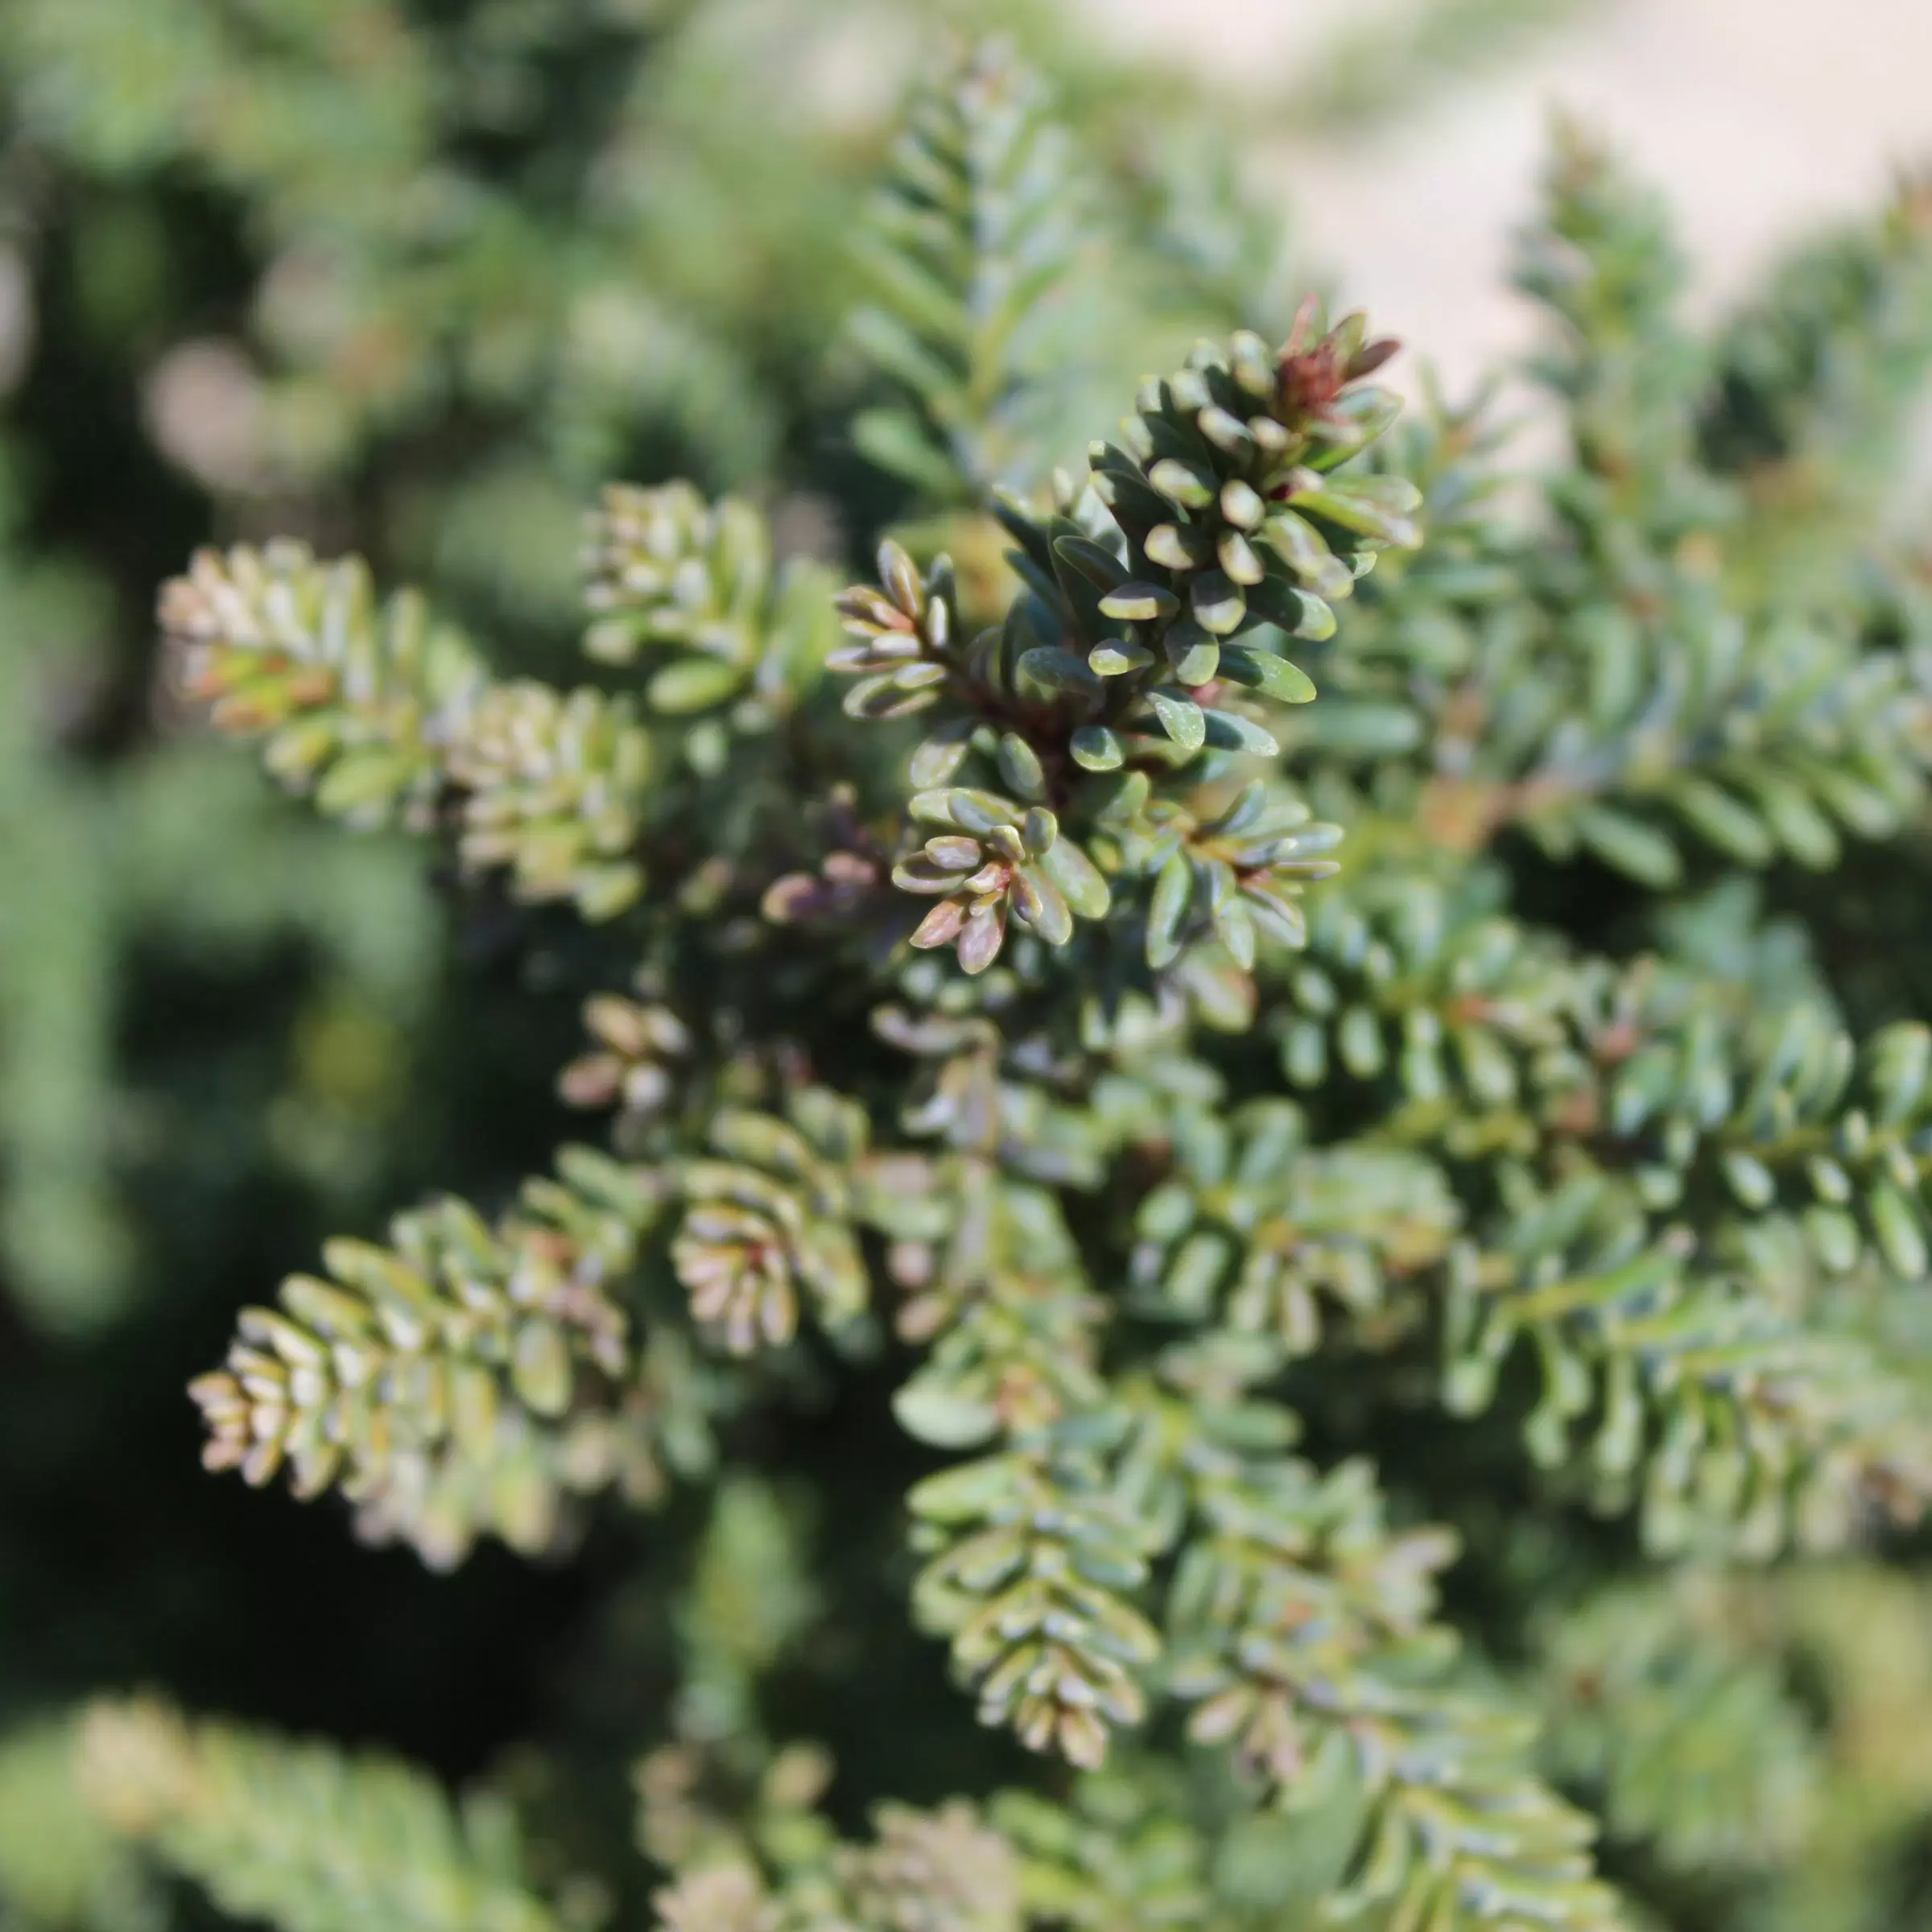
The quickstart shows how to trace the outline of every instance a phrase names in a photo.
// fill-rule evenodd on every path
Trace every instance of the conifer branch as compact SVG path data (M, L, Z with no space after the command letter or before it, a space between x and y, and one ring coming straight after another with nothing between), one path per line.
M792 1096L790 1121L748 1110L721 1108L712 1117L708 1134L710 1153L684 1162L677 1173L687 1208L671 1249L672 1265L690 1294L695 1320L732 1354L749 1354L762 1343L781 1347L797 1333L802 1299L834 1333L853 1323L868 1305L870 1286L851 1222L869 1130L863 1109L827 1090L807 1088Z
M1713 359L1743 352L1700 341L1678 313L1682 272L1658 204L1583 136L1564 132L1541 221L1525 239L1521 283L1551 314L1554 339L1538 367L1565 407L1574 460L1543 480L1549 527L1519 531L1480 513L1484 469L1469 425L1446 416L1407 457L1430 493L1433 552L1413 575L1366 588L1364 612L1328 667L1339 696L1326 754L1385 772L1418 754L1424 784L1415 808L1431 837L1470 850L1518 827L1555 858L1589 854L1653 890L1674 886L1700 854L1754 868L1787 858L1814 870L1833 866L1846 840L1893 838L1919 811L1932 753L1932 678L1916 638L1842 613L1869 605L1857 520L1740 481L1707 460ZM1888 271L1869 270L1872 303L1911 306L1916 230L1901 219ZM1868 478L1885 468L1870 456L1852 464Z
M1871 1506L1914 1515L1928 1494L1930 1410L1911 1376L1889 1372L1868 1340L1820 1325L1835 1281L1870 1265L1914 1281L1926 1273L1928 1196L1913 1143L1925 1100L1926 1036L1911 1026L1879 1035L1860 1054L1827 1011L1799 1003L1769 1026L1740 997L1655 960L1625 970L1571 957L1432 881L1393 872L1327 899L1292 987L1298 1013L1283 1030L1284 1070L1331 1104L1357 1081L1375 1096L1376 1132L1453 1162L1463 1214L1439 1223L1447 1265L1445 1396L1460 1413L1487 1408L1504 1363L1525 1338L1534 1343L1543 1394L1527 1434L1539 1461L1574 1467L1573 1425L1587 1424L1605 1501L1645 1465L1650 1533L1674 1543L1732 1516L1750 1545L1843 1539Z
M1064 386L1078 341L1059 324L1067 304L1067 285L1088 238L1065 134L1046 118L1043 85L1001 44L985 43L919 99L894 152L893 179L876 199L857 252L873 298L853 315L849 327L859 348L907 400L861 413L850 428L860 452L943 507L976 505L995 485L1022 489L1038 480L1054 425L1041 419L1055 385Z
M1110 1728L1137 1725L1147 1711L1139 1675L1160 1653L1157 1633L1125 1595L1147 1578L1143 1536L1109 1493L1104 1465L1075 1441L1048 1436L1040 1446L980 1459L925 1480L909 1499L923 1530L914 1546L931 1554L915 1590L914 1611L924 1628L950 1637L956 1669L976 1686L982 1722L1010 1725L1024 1744L1092 1768L1104 1758Z
M485 674L465 639L433 621L419 597L402 592L378 608L366 570L357 559L324 565L301 544L280 541L261 551L200 551L185 576L170 581L160 597L159 620L179 684L192 700L208 704L216 728L237 737L265 737L264 762L286 784L314 791L320 809L354 824L424 821L443 775L438 748L483 689Z
M1245 1761L1310 1802L1309 1781L1353 1776L1369 1798L1369 1818L1340 1909L1443 1910L1487 1921L1607 1927L1619 1922L1611 1895L1587 1876L1588 1823L1536 1784L1521 1765L1526 1735L1515 1721L1433 1686L1447 1636L1426 1625L1434 1599L1427 1578L1451 1554L1440 1532L1389 1536L1362 1467L1320 1480L1304 1463L1268 1451L1292 1439L1293 1417L1240 1395L1243 1379L1278 1358L1264 1348L1245 1372L1207 1354L1173 1358L1177 1392L1122 1393L1063 1377L1080 1347L1075 1327L1050 1348L1061 1381L1022 1366L1050 1356L1027 1313L1073 1315L1075 1304L995 1278L985 1302L1005 1317L961 1348L955 1329L900 1402L907 1425L942 1443L1002 1427L1014 1447L927 1480L911 1498L933 1558L919 1583L923 1621L955 1635L956 1661L981 1678L982 1717L1013 1721L1025 1740L1088 1765L1100 1761L1109 1728L1138 1723L1146 1709L1138 1680L1160 1657L1160 1642L1129 1606L1154 1575L1150 1559L1179 1549L1166 1600L1173 1657L1164 1674L1173 1694L1199 1705L1192 1730L1203 1741L1239 1736ZM1064 1250L1030 1242L1036 1279ZM994 1397L1026 1389L1038 1406L1002 1408Z
M1781 464L1831 471L1842 482L1866 481L1865 505L1873 507L1887 481L1903 415L1922 386L1932 357L1932 181L1907 175L1880 216L1795 250L1720 335L1715 349L1715 384L1699 426L1704 456L1715 469L1752 476L1762 486L1766 469Z
M1539 1663L1550 1714L1547 1756L1554 1773L1592 1798L1616 1837L1645 1841L1666 1864L1689 1873L1765 1864L1803 1842L1814 1825L1818 1785L1825 1772L1821 1744L1787 1684L1782 1620L1761 1585L1751 1588L1707 1572L1605 1591L1571 1614L1550 1620Z
M204 1886L222 1909L238 1918L269 1920L283 1932L365 1932L378 1925L403 1932L557 1932L562 1922L523 1881L514 1823L505 1807L481 1795L459 1809L423 1773L386 1759L351 1757L324 1744L295 1744L229 1724L188 1723L157 1703L99 1705L86 1718L80 1743L82 1780L97 1807L118 1829L170 1868Z
M1513 824L1558 858L1586 851L1649 888L1668 888L1685 876L1685 848L1754 868L1787 858L1815 870L1834 865L1847 839L1888 840L1909 824L1922 805L1932 762L1932 679L1922 657L1889 650L1860 652L1856 642L1791 616L1747 625L1720 609L1713 579L1682 576L1654 610L1592 608L1573 617L1568 640L1525 650L1513 639L1474 664L1456 702L1455 729L1435 747L1441 777L1425 795L1422 810L1444 844L1473 847Z
M1558 327L1535 369L1565 404L1579 473L1565 481L1563 504L1612 568L1620 563L1618 526L1629 522L1646 535L1679 534L1683 518L1708 512L1712 497L1695 474L1691 414L1707 376L1707 355L1678 312L1687 272L1662 199L1634 180L1604 147L1574 123L1559 121L1554 130L1540 218L1521 238L1516 279L1521 291L1542 303Z
M1155 1928L1197 1923L1214 1904L1207 1872L1208 1847L1178 1812L1173 1784L1150 1764L1138 1778L1116 1769L1080 1781L1070 1802L1057 1804L1034 1793L1013 1790L998 1794L989 1810L991 1820L1006 1837L1018 1857L1022 1897L1030 1925L1155 1932Z
M704 712L730 701L767 718L789 711L816 683L830 641L829 580L820 567L800 560L774 564L768 525L750 505L730 497L708 506L688 484L672 483L653 489L621 484L607 486L599 510L589 519L585 561L592 621L584 642L587 654L604 665L630 666L648 654L653 666L644 693L652 710L674 716Z
M1353 317L1318 336L1309 306L1278 354L1245 333L1224 352L1207 345L1170 382L1147 383L1124 431L1129 448L1095 444L1093 488L1108 516L1088 526L1064 514L1043 522L1009 504L1001 513L1019 546L1009 555L1026 587L1000 631L962 638L945 560L923 576L894 544L881 552L881 588L856 588L839 601L856 644L833 657L832 668L861 676L844 702L854 716L890 720L940 706L942 720L912 760L913 816L941 829L894 877L903 889L941 896L914 943L955 947L968 973L983 972L1000 954L1010 918L1054 947L1073 938L1075 914L1134 929L1149 971L1174 966L1195 936L1211 935L1241 972L1252 967L1257 936L1298 944L1300 882L1330 873L1336 828L1309 823L1307 807L1257 783L1213 815L1154 792L1191 793L1186 766L1221 752L1269 758L1279 746L1240 691L1274 704L1305 703L1314 686L1274 648L1278 627L1319 638L1335 627L1330 601L1346 596L1383 547L1415 543L1414 487L1392 475L1331 474L1391 420L1395 404L1365 380L1393 352ZM977 746L999 791L952 784ZM1108 872L1138 882L1125 895L1108 888Z
M507 868L517 896L530 900L571 899L590 919L612 917L635 899L644 878L635 857L651 759L648 739L625 701L586 687L565 696L531 681L492 682L461 638L431 621L419 597L402 592L378 609L359 561L319 564L302 546L279 543L262 551L205 552L163 593L160 617L179 680L191 697L209 704L216 727L239 737L266 737L265 762L292 789L312 792L320 811L361 827L398 819L420 829L436 824L452 795L458 853L471 871Z
M941 1272L901 1323L910 1335L939 1338L926 1367L895 1398L894 1410L911 1434L941 1447L966 1447L1000 1439L996 1450L925 1480L910 1495L915 1548L927 1557L914 1584L914 1611L923 1628L950 1638L956 1671L976 1688L983 1723L1010 1725L1027 1746L1091 1768L1104 1758L1111 1729L1137 1724L1148 1708L1141 1675L1159 1652L1157 1633L1132 1600L1148 1577L1155 1540L1119 1505L1106 1451L1121 1428L1096 1368L1097 1333L1107 1307L1081 1284L1073 1245L1051 1195L980 1174L965 1212L985 1224L952 1244Z
M916 1926L935 1932L1017 1932L1023 1920L1018 1862L1006 1839L982 1821L974 1806L954 1798L929 1811L897 1803L881 1804L873 1813L876 1837L869 1844L846 1849L838 1864L858 1922L890 1932Z
M966 1801L952 1798L931 1811L889 1802L875 1810L876 1837L869 1842L831 1845L824 1856L773 1860L782 1868L770 1873L743 1847L694 1863L653 1898L659 1932L807 1932L832 1924L863 1932L1012 1932L1040 1922L1022 1910L1019 1866L1010 1845Z
M708 1459L702 1385L668 1333L634 1348L619 1289L664 1198L657 1177L579 1147L560 1155L561 1179L528 1182L518 1204L491 1225L454 1198L396 1217L389 1248L342 1238L325 1247L328 1278L294 1275L282 1286L279 1308L244 1310L225 1368L200 1378L191 1390L212 1432L204 1459L259 1486L287 1468L297 1495L312 1496L336 1486L357 1506L364 1533L380 1541L400 1537L433 1563L452 1565L485 1531L527 1550L553 1541L565 1496L615 1481L640 1502L656 1500L671 1469L695 1471Z
M1358 1786L1367 1810L1348 1871L1327 1908L1340 1918L1375 1909L1408 1922L1611 1928L1624 1922L1614 1896L1590 1875L1591 1823L1535 1781L1524 1761L1532 1729L1514 1715L1440 1682L1454 1639L1431 1620L1434 1575L1453 1554L1453 1542L1440 1530L1391 1532L1365 1464L1344 1465L1326 1475L1265 1446L1292 1439L1294 1418L1261 1402L1231 1402L1183 1383L1184 1399L1167 1397L1152 1419L1154 1433L1185 1445L1164 1480L1178 1485L1195 1525L1183 1548L1168 1600L1173 1694L1195 1706L1188 1728L1197 1742L1228 1742L1250 1772L1305 1805L1343 1781Z
M82 1787L76 1745L80 1726L74 1715L65 1712L14 1724L0 1738L0 1922L31 1932L108 1932L154 1923L160 1906L151 1875L109 1823L89 1802Z
M1361 1333L1383 1315L1399 1326L1413 1311L1394 1307L1401 1283L1435 1268L1448 1253L1462 1210L1435 1165L1402 1149L1356 1144L1311 1148L1301 1112L1286 1101L1261 1100L1224 1119L1212 1114L1176 1125L1176 1172L1146 1196L1135 1215L1136 1243L1129 1266L1135 1307L1168 1319L1221 1322L1236 1334L1270 1335L1291 1357L1311 1353L1321 1342L1326 1315L1338 1308Z

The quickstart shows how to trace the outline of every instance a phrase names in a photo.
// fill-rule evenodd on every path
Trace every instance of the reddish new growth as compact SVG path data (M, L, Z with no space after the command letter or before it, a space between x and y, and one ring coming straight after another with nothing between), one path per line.
M1347 324L1308 344L1319 308L1317 299L1311 296L1303 300L1278 357L1279 414L1285 420L1298 417L1334 423L1343 420L1335 407L1345 389L1390 361L1400 347L1393 337L1365 341L1351 349Z

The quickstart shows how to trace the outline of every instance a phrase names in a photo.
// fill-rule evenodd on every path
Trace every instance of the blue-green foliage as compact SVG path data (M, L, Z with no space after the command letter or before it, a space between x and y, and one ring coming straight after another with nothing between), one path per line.
M271 33L178 1L111 111L87 86L109 10L23 8L23 114L118 177L191 152L210 182L251 197L273 263L255 319L273 349L250 489L421 466L369 522L378 562L414 561L441 595L374 590L370 568L306 541L204 547L159 608L169 705L254 742L324 822L252 803L241 767L171 711L89 767L87 732L39 730L67 628L101 620L86 568L0 576L23 639L2 757L34 926L0 967L8 1028L8 1230L21 1295L52 1320L105 1319L104 1203L135 1199L112 990L146 951L217 944L301 988L308 1078L344 1098L265 1104L253 1087L222 1117L369 1227L398 1176L463 1186L393 1213L382 1240L341 1236L236 1315L232 1343L192 1384L211 1469L341 1495L365 1542L402 1544L456 1591L580 1552L599 1606L551 1653L537 1744L458 1803L425 1772L127 1700L0 1747L0 1924L132 1932L169 1922L157 1871L191 1879L229 1914L295 1931L1021 1932L1340 1922L1390 1932L1907 1923L1932 1772L1911 1538L1932 1492L1932 1018L1914 899L1932 766L1932 634L1890 431L1926 358L1932 229L1922 191L1798 260L1707 333L1682 306L1683 272L1660 199L1571 129L1559 132L1518 281L1546 317L1535 362L1567 441L1540 473L1514 477L1481 408L1403 411L1379 378L1396 346L1311 298L1276 314L1280 251L1266 225L1204 171L1162 184L1122 122L1164 89L1066 79L1084 143L1055 119L1052 89L1005 43L943 62L882 146L879 200L794 127L752 131L737 179L767 209L741 235L782 326L741 308L716 254L721 136L675 92L752 67L704 6L411 26L377 2L290 11ZM629 460L623 423L650 411L700 481L609 484L587 512L581 658L546 669L525 635L561 568L524 568L559 499ZM348 237L319 267L314 184L332 177L311 121L384 47L328 201ZM522 967L493 1004L443 959L406 836L434 852L482 975ZM584 240L552 278L512 273L560 179L579 180ZM419 1030L463 1098L434 1150L457 1171L390 1154L438 1118L400 1043ZM547 1054L573 1134L517 1071L503 1034ZM575 74L575 147L518 106ZM1184 328L1096 421L1096 384ZM622 108L590 84L619 43L638 56ZM477 411L484 460L417 428ZM326 425L316 398L361 370L371 386ZM320 276L306 336L277 277ZM182 149L184 118L226 101L217 135ZM842 593L828 553L873 553Z

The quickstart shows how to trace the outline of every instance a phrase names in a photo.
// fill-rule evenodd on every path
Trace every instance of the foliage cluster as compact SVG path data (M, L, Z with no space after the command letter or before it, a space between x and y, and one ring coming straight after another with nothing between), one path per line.
M683 35L705 11L601 16L580 43L504 30L501 94L423 79L431 122L471 161L473 194L328 192L369 303L429 306L386 330L340 286L261 324L356 317L424 358L339 415L298 328L256 398L264 462L249 526L273 518L276 465L467 477L438 526L478 539L473 568L431 538L444 595L380 594L330 522L203 551L160 603L169 701L258 746L270 771L367 853L332 875L293 817L265 834L271 919L450 1028L461 1099L521 1057L487 1034L547 1052L558 1096L482 1160L454 1120L437 1136L467 1191L320 1245L192 1384L210 1468L340 1495L456 1592L506 1544L525 1560L580 1554L608 1586L558 1666L548 1748L511 1753L455 1802L429 1773L147 1699L23 1725L0 1743L0 1909L32 1931L134 1932L185 1907L163 1875L194 1880L223 1913L291 1931L657 1923L667 1932L1019 1932L1019 1929L1344 1922L1390 1932L1911 1923L1932 1795L1918 1521L1932 1492L1932 1034L1924 939L1913 912L1932 767L1932 580L1899 483L1906 404L1932 356L1932 196L1903 182L1880 217L1806 250L1730 320L1700 332L1684 320L1683 274L1662 205L1586 136L1561 130L1519 261L1546 346L1534 371L1566 432L1560 456L1523 474L1485 404L1404 411L1378 379L1395 349L1315 296L1282 312L1279 242L1227 176L1146 167L1127 134L1135 91L1071 81L1075 139L1009 46L960 54L914 101L881 185L746 271L826 312L748 332L706 327L688 214L622 196L574 266L542 287L491 280L493 223L537 218L531 183L630 183L631 167L518 137L522 98L565 98L547 64L580 55L593 93L605 35ZM502 545L548 538L502 495L465 500L493 463L538 468L564 495L627 455L613 427L642 409L708 460L699 481L609 484L570 551L583 569L582 658L546 679ZM633 293L642 247L682 266L650 287L679 324L632 330L607 367L656 388L587 405L566 324L528 320L524 359L456 328L473 307L514 335L520 305ZM312 240L295 90L252 118L225 96L204 158ZM428 922L399 835L423 840L502 989L484 1008L421 931L386 956L376 879ZM171 138L220 47L165 49L94 129L103 156ZM219 755L183 748L178 898L246 896L201 843L225 836ZM125 762L94 837L129 824L161 850L172 747ZM27 11L47 114L92 110L60 92L88 9ZM788 488L835 409L848 419L830 493ZM398 89L412 69L378 40L325 42ZM841 591L840 547L883 528L874 568ZM526 1015L581 1005L576 1046ZM823 358L807 401L789 378L803 341ZM21 750L16 768L71 784L60 759ZM48 848L47 886L98 869Z

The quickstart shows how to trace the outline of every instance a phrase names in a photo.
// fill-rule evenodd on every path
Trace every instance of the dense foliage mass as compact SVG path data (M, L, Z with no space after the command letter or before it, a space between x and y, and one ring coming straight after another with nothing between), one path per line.
M341 1497L373 1555L343 1588L367 1719L320 1698L294 1715L402 1737L382 1673L469 1695L538 1641L530 1737L457 1799L431 1772L250 1721L291 1713L217 1665L152 1694L48 1709L50 1690L98 1685L100 1653L16 1686L0 1740L0 1923L35 1931L195 1923L201 1901L288 1931L1019 1932L1329 1923L1414 1932L1906 1925L1926 1909L1932 1652L1917 1525L1932 1492L1932 1031L1918 914L1932 765L1932 583L1901 472L1908 402L1932 356L1932 196L1918 183L1869 225L1809 248L1714 332L1692 329L1660 204L1591 140L1560 130L1519 285L1544 307L1535 378L1567 432L1540 470L1520 466L1484 407L1407 411L1381 386L1395 346L1314 296L1286 304L1270 225L1199 159L1152 165L1134 124L1162 92L1067 96L1084 142L1055 120L1050 90L1004 43L958 54L913 101L877 186L811 203L828 246L774 224L764 288L826 316L815 336L705 327L738 312L669 275L600 367L629 386L593 408L552 314L517 361L458 328L470 308L635 302L635 260L689 212L605 204L621 162L439 122L421 192L444 225L374 197L326 267L371 303L448 303L384 327L341 288L263 315L318 327L360 313L327 374L252 391L256 460L416 475L443 595L378 588L326 520L199 553L160 601L168 702L259 748L280 785L364 840L253 815L231 761L204 741L125 760L89 829L195 919L293 927L341 977L309 1022L335 1109L281 1099L234 1141L280 1147L311 1191L256 1245L285 1257L291 1221L341 1210L319 1254L237 1315L192 1386L210 1467L306 1498ZM43 1320L107 1322L74 1286L114 1277L34 1228L99 1228L58 1191L106 1189L77 1105L66 1144L22 1133L11 1198L19 1291ZM705 460L683 481L609 484L578 539L530 510L668 416ZM580 283L519 282L485 237L581 184ZM535 644L560 568L504 556L559 541L583 579L580 658L549 679ZM557 65L593 93L617 9L503 71L559 101ZM387 341L425 358L365 419L325 399ZM371 1100L369 1036L421 1030L424 1098ZM88 10L30 11L53 113ZM406 837L427 840L465 957L440 963ZM295 1512L268 1499L227 1519L234 1575ZM98 870L38 846L43 890L84 895ZM705 129L665 116L667 151L705 180ZM95 139L173 138L139 100ZM47 1013L85 992L55 961L37 982ZM229 164L276 182L277 128ZM258 840L260 890L213 856ZM379 1217L377 1194L460 1184ZM262 481L246 526L269 526L279 484Z

